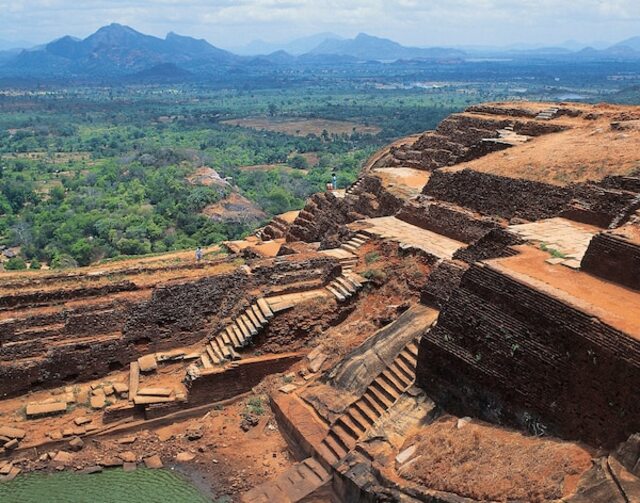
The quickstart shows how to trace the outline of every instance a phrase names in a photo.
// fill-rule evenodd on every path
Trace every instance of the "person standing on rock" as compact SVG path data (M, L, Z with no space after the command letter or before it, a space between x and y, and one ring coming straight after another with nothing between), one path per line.
M201 261L203 257L203 252L201 247L197 247L195 253L195 257L197 262Z
M332 175L332 186L334 191L337 190L337 176L335 172L333 172Z

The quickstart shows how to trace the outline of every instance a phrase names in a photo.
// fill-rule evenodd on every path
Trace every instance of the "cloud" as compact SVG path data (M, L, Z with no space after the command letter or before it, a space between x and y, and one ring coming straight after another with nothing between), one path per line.
M587 40L600 39L614 40L637 34L640 15L636 0L436 0L132 0L0 0L0 38L27 39L42 42L67 34L85 36L101 26L113 22L127 24L143 32L159 35L172 31L206 38L215 43L228 46L246 43L255 38L284 39L322 31L335 31L348 36L363 31L400 40L414 45L507 43L520 41L557 42L571 38Z

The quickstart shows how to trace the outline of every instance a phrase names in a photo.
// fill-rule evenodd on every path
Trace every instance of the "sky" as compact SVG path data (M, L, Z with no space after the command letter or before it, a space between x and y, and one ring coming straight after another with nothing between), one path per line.
M83 38L102 26L114 22L128 25L141 32L161 36L170 31L205 39L222 48L241 47L256 39L278 42L326 31L349 37L361 32L394 39L406 45L420 46L509 45L515 43L551 45L570 40L585 42L601 41L616 42L640 34L640 7L637 0L179 0L0 0L0 40L24 40L36 43L43 43L67 34Z

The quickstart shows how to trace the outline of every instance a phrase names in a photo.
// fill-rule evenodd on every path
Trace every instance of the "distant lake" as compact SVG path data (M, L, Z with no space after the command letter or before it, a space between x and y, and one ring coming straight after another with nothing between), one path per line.
M210 503L211 499L206 497L183 476L170 470L152 470L140 468L132 472L124 472L120 467L93 474L79 474L71 472L63 472L52 474L33 473L20 476L8 483L0 483L0 502L5 503L187 503Z

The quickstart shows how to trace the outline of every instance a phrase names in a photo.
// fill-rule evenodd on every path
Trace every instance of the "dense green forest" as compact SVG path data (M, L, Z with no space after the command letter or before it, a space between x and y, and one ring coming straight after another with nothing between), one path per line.
M245 91L220 91L186 87L142 87L82 88L59 91L19 93L0 95L0 245L19 250L19 256L4 265L8 268L46 263L54 267L86 265L105 258L152 253L205 245L246 235L263 221L229 222L209 218L201 212L236 191L268 216L303 207L305 197L322 189L334 170L342 187L351 183L370 154L393 139L435 127L445 116L486 96L469 96L449 90L401 90L305 89ZM347 121L354 124L353 130L335 132L331 121L322 131L268 131L228 124L227 120L261 116L277 124L293 119ZM204 185L189 179L202 165L212 168L229 183ZM358 127L375 128L376 134L359 132Z

